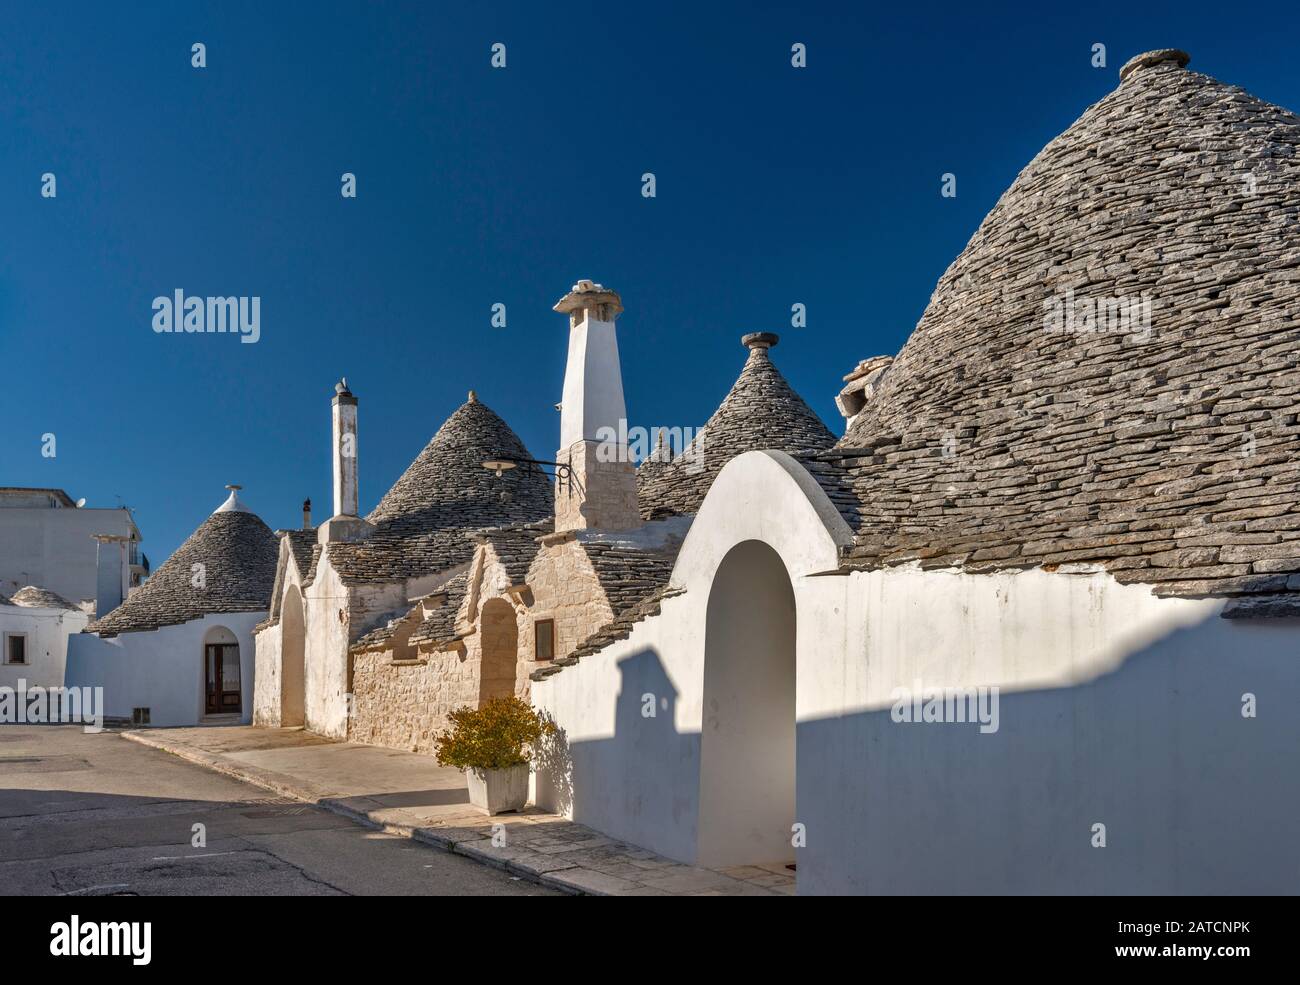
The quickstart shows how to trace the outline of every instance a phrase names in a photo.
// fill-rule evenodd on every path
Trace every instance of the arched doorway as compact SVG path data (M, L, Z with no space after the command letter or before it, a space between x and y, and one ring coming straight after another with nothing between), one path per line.
M240 649L238 639L232 631L226 627L216 626L207 631L203 639L204 662L204 716L242 714L242 682Z
M305 623L302 598L299 588L291 585L284 594L281 610L281 727L301 726L305 724Z
M484 603L480 615L480 631L481 653L479 698L480 704L492 698L512 696L515 692L517 665L517 623L514 608L503 599L495 598Z
M708 599L700 761L698 864L712 867L793 862L792 827L795 821L795 748L796 728L795 603L791 580L779 555L765 543L748 540L731 549L716 571Z

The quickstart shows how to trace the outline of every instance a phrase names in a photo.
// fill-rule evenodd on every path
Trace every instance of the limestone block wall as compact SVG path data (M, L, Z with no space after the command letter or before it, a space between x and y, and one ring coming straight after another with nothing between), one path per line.
M354 654L354 714L350 720L348 738L352 741L433 755L436 735L448 726L448 714L460 706L476 704L479 683L477 663L469 659L465 647L430 653L412 660L393 660L391 651Z
M534 623L541 618L555 620L555 656L565 656L614 617L588 556L574 539L553 540L541 548L527 575L527 592L511 585L506 569L488 544L471 573L471 584L457 622L473 629L450 651L405 646L409 626L394 634L391 646L384 650L352 655L352 715L347 724L347 737L352 741L431 754L437 734L448 727L449 712L463 706L477 707L482 694L485 641L483 607L508 603L515 613L515 655L514 694L524 700L531 699L531 672L542 665L536 661Z
M621 461L602 461L609 449L603 452L601 443L589 440L580 442L557 452L557 461L568 464L572 471L568 479L556 482L556 530L561 531L577 529L624 530L636 528L640 523L635 467L626 458L627 446L617 445L614 450Z
M479 613L488 600L504 596L516 610L524 606L505 592L509 585L505 570L489 551L478 561L472 573L473 584L462 603L457 619L459 625L472 625L474 631L452 649L414 648L406 641L422 615L414 613L408 626L400 627L385 650L357 653L352 656L352 714L348 722L348 738L352 741L433 755L436 735L449 726L448 715L458 707L478 705L481 680L481 645ZM516 628L524 622L523 614L516 613Z
M528 625L521 630L521 697L528 696L528 675L540 665L536 662L534 622L552 618L555 622L555 657L566 657L581 643L612 620L614 614L588 557L577 540L552 538L542 548L529 570L528 583L532 592L532 602L528 611Z

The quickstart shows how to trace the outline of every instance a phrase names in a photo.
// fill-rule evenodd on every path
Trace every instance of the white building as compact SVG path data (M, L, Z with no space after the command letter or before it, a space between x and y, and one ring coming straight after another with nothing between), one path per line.
M27 585L10 597L0 594L0 687L19 689L21 681L28 687L56 687L63 685L68 637L83 630L91 618L89 614L55 593Z
M267 615L275 572L277 545L273 532L238 499L236 486L227 499L130 598L69 640L66 685L104 687L104 715L157 726L179 726L206 723L246 723L251 722L254 666L253 627Z
M128 508L109 509L80 507L61 489L0 487L0 593L11 595L24 586L36 585L93 612L98 598L102 615L120 603L148 575L148 562L139 549L141 536Z
M76 503L61 489L0 487L0 687L63 685L68 637L81 631L97 613L101 615L120 604L148 573L148 561L139 550L140 532L127 508L95 509Z

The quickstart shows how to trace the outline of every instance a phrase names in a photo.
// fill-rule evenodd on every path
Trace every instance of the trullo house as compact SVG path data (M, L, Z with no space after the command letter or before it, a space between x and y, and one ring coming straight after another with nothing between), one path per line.
M69 638L66 677L68 687L102 687L104 715L155 726L180 726L207 723L251 723L254 662L253 627L267 616L275 570L276 540L271 530L241 502L236 485L226 499L149 579L118 606Z
M941 279L917 328L892 364L861 363L840 402L853 423L832 449L801 455L759 449L733 457L711 481L667 577L617 634L534 674L531 697L562 729L535 779L536 803L683 861L719 867L784 860L796 865L800 893L1292 893L1300 866L1300 716L1300 455L1300 118L1186 67L1185 53L1157 50L1127 63L1119 86L1030 161Z
M558 443L553 462L536 461L499 419L471 396L367 519L356 512L356 398L341 386L333 404L335 515L322 527L283 534L270 618L258 629L257 721L427 752L449 709L504 694L527 695L560 729L540 756L532 790L536 804L680 861L716 867L789 863L802 893L1292 893L1300 866L1300 717L1300 461L1300 157L1300 119L1187 67L1187 54L1163 49L1130 60L1118 87L1029 162L939 281L927 310L901 352L857 361L836 400L849 425L838 442L775 369L772 334L747 334L745 368L714 416L687 447L662 446L638 467L620 443L627 417L617 347L618 293L582 280L555 306L569 324Z

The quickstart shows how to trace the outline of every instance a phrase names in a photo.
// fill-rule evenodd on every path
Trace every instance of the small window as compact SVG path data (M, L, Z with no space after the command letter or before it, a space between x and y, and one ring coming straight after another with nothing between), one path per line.
M549 619L535 621L535 659L540 662L554 659L554 620Z
M26 636L21 634L7 634L5 644L5 663L23 665L27 663L26 656Z

